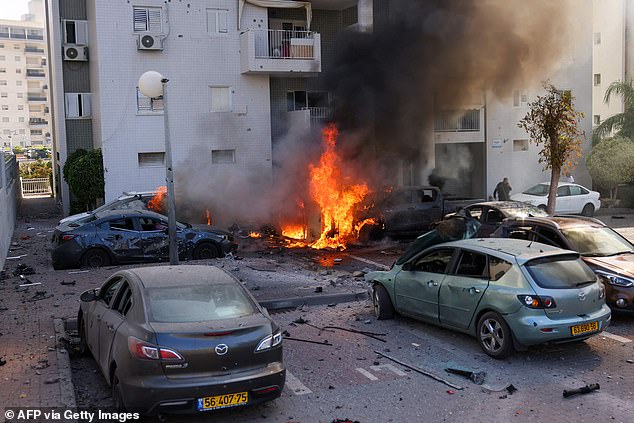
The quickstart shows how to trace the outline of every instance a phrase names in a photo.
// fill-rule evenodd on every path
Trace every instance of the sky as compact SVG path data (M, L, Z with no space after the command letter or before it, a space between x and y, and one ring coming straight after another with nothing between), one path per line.
M28 0L0 0L0 19L4 19L19 20L22 15L28 13Z

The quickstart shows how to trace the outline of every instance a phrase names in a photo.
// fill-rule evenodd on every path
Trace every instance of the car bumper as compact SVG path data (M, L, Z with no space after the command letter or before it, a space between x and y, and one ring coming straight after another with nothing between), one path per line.
M164 413L171 414L183 414L198 413L198 398L242 392L248 392L248 405L255 404L274 399L280 396L285 383L286 370L282 362L274 362L263 368L233 375L203 378L169 379L164 376L142 378L136 377L132 380L121 380L121 388L127 410L150 414ZM261 388L277 387L277 389L262 393L257 393Z
M80 267L81 253L81 249L72 243L69 242L53 248L51 251L51 256L53 268L57 270L62 269L75 268Z
M606 291L606 303L613 309L634 312L634 287L624 287L608 284L604 284Z
M511 329L516 340L521 344L526 346L547 343L559 343L568 342L586 339L601 332L609 326L611 317L611 313L610 308L604 304L596 311L581 317L576 316L565 319L561 319L555 320L550 318L541 310L532 310L523 306L518 312L505 316L507 323ZM589 333L573 336L571 327L592 322L598 322L598 330Z

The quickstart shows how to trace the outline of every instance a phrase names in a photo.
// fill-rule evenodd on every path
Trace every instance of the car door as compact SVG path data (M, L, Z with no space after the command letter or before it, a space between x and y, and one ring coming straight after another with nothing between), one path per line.
M404 265L402 270L395 277L395 296L397 309L402 313L438 322L438 292L446 273L450 266L455 249L451 248L439 248L415 257Z
M571 213L581 213L584 206L589 202L588 196L588 192L584 190L580 186L576 185L569 185L570 197L570 201Z
M421 233L429 229L432 223L441 219L442 208L440 205L435 191L431 189L420 189L412 191L412 201L411 212L409 213L411 225L409 229L413 232L419 232Z
M410 232L413 224L414 214L413 212L414 206L412 200L412 190L405 190L403 191L396 191L388 195L383 206L385 228L386 232L391 233Z
M439 319L442 324L464 329L468 327L480 301L489 284L488 265L488 258L486 254L468 250L461 250L454 272L445 276L440 287L438 300L439 306Z
M137 262L141 260L143 256L143 251L141 247L141 237L139 231L135 228L133 218L128 217L114 216L113 218L103 222L98 225L97 233L103 245L110 249L118 262Z
M109 308L105 310L99 323L99 352L97 360L104 374L108 375L110 359L110 352L116 332L124 321L124 315L132 301L132 291L127 280L121 277L118 282L120 286L110 304Z
M149 261L164 260L169 259L169 236L167 231L168 227L168 222L153 217L141 216L138 221L141 232L141 234L144 258Z
M565 213L573 213L575 212L573 204L574 200L570 193L570 186L566 185L558 186L556 197L557 195L556 204L556 213L562 214Z
M110 305L114 299L115 295L122 283L121 277L116 277L105 282L99 292L98 296L90 313L83 316L85 326L87 343L96 360L99 361L100 345L100 330L101 322L104 316L109 309Z

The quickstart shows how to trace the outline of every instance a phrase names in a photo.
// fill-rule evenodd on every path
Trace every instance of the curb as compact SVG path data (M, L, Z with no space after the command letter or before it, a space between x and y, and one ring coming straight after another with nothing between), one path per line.
M260 305L271 311L289 308L294 308L306 305L311 306L351 302L364 300L368 298L367 291L360 291L360 292L337 294L327 294L316 296L297 297L277 299L263 300L259 301Z
M58 370L60 393L60 406L69 409L75 409L76 405L76 401L72 379L69 352L61 346L63 342L68 340L63 320L58 318L54 319L56 351Z

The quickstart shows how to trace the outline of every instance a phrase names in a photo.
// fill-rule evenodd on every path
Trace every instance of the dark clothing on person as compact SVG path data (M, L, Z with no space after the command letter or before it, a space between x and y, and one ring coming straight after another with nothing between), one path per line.
M510 192L512 189L508 181L502 181L497 184L497 185L492 195L500 201L506 201L510 200Z

